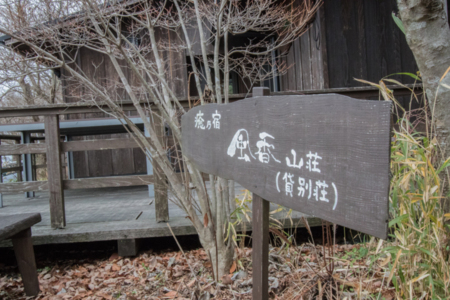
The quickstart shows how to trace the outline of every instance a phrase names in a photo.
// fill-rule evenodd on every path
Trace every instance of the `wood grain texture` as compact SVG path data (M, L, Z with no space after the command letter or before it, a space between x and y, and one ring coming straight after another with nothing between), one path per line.
M152 162L153 166L154 182L155 210L156 222L169 222L169 210L168 197L167 182L167 178L157 162L153 160ZM156 117L154 119L155 128L154 129L159 138L162 145L166 145L167 140L166 135L164 123L160 118Z
M111 153L112 157L112 163L113 175L135 174L134 162L133 147L127 146L134 144L138 147L137 143L133 139L129 138L129 134L112 134L111 137L114 138L118 138L123 141L122 143L126 148L116 148L112 149Z
M299 38L300 40L300 55L301 67L303 86L303 90L309 90L313 89L312 75L311 64L312 59L311 57L310 48L311 40L310 42L309 31L308 33L303 35Z
M300 37L294 41L288 53L284 59L286 66L291 66L284 75L280 76L281 84L282 91L294 90L298 91L311 90L319 90L328 87L328 77L325 35L326 37L323 7L318 12L313 22L309 25L309 29ZM296 3L301 1L296 0Z
M320 22L320 46L322 65L323 86L324 90L329 88L329 83L328 62L327 48L326 41L326 22L325 15L324 6L322 5L317 14L317 18L319 18Z
M349 61L349 70L348 77L346 80L346 86L352 86L363 85L360 83L355 81L355 78L368 78L367 68L366 45L366 38L364 29L366 25L365 22L363 5L362 1L357 1L345 0L344 8L342 12L343 16L344 34L347 45Z
M50 209L53 228L64 228L66 224L65 217L63 182L61 155L59 124L59 116L45 116L45 133L47 149L47 162L48 186L50 197Z
M300 58L301 58L300 40L299 38L294 41L293 46L292 48L291 46L290 52L293 52L293 57L288 57L287 66L291 65L291 64L295 63L295 72L289 72L292 68L288 69L288 75L286 75L295 79L295 83L288 86L290 86L288 90L303 90L303 77L302 68L303 66ZM291 83L291 78L287 80Z
M46 153L46 145L43 143L36 144L32 143L28 144L21 144L5 145L1 145L0 148L0 154L1 156L6 155L17 155L35 153Z
M138 148L135 148L131 150L133 150L134 164L135 173L140 174L146 173L147 172L146 163L146 156L142 149Z
M252 222L253 226L252 237L252 250L253 283L252 300L268 300L268 287L269 247L269 213L270 203L253 193Z
M0 184L0 193L23 193L35 191L44 191L48 190L48 182L46 181L27 181L23 182L3 183Z
M75 178L82 178L89 177L88 162L87 151L79 152L81 151L75 151L77 152L72 152L73 157L74 173ZM73 141L84 141L84 137L77 136L72 138Z
M41 215L38 213L21 213L23 214L2 215L0 219L0 240L7 239L36 224L41 221Z
M404 34L399 29L395 23L391 15L397 8L396 1L382 0L377 2L379 3L378 12L378 22L381 34L379 37L379 42L381 45L381 72L382 76L385 76L404 71L401 64L402 59L401 58L402 55L400 47L400 40L405 38ZM392 79L401 80L400 75L389 77Z
M110 149L105 150L96 150L86 151L88 159L87 164L89 172L89 177L109 176L113 174L112 163L112 154ZM96 135L92 136L86 136L86 140L91 140L110 139L109 135Z
M27 296L37 296L40 292L38 279L34 252L33 245L31 237L31 228L29 227L12 237L12 241L15 254L24 287L25 292Z
M323 89L323 82L322 73L323 75L322 66L322 61L320 57L320 23L316 13L316 17L314 21L311 25L311 29L308 31L309 37L310 57L311 57L310 61L311 69L311 84L312 82L311 89Z
M154 179L152 175L136 175L132 176L118 176L108 177L88 178L82 179L64 180L64 189L78 189L97 188L114 187L135 186L153 184Z
M203 172L234 180L246 188L265 199L337 224L385 239L387 234L390 145L390 102L357 100L342 95L331 95L309 96L277 96L253 98L226 105L211 104L206 106L196 107L183 116L182 122L183 138L183 153ZM203 130L195 127L195 116L201 111L205 120L209 120L216 110L221 114L220 129ZM272 155L263 155L264 151L258 151L258 143L262 141L261 134L265 134ZM243 141L249 142L250 152L247 146L241 154L235 143L239 136L238 131L243 137ZM289 167L287 159L292 163L294 159L292 150L296 152L296 166L303 159L301 168ZM313 161L316 155L321 158L316 160L316 168ZM268 164L260 161L264 156ZM248 135L240 130L245 129ZM248 161L239 157L245 158L246 153Z
M376 1L368 0L357 1L347 0L340 1L327 1L323 6L326 37L327 67L331 88L363 85L353 79L358 78L376 82L385 76L400 72L408 72L415 73L418 69L411 51L407 45L405 37L393 20L391 13L397 11L396 1L388 0L380 0ZM397 75L389 78L399 80L404 83L412 83L414 78Z
M295 67L289 68L286 73L280 77L281 85L281 90L296 90L301 89L302 84L301 79L301 75L300 77L296 74L301 72L301 61L295 61L295 57L298 52L299 44L299 39L296 39L293 44L289 50L288 54L286 55L284 63L288 66L292 66L295 65ZM300 84L298 85L296 84L299 77ZM300 88L297 87L300 86Z
M98 188L115 187L136 186L154 184L154 175L126 175L128 176L95 177L63 180L63 186L65 190ZM22 193L34 191L48 191L48 181L30 181L26 182L4 183L0 184L0 193ZM159 192L163 203L167 202L167 193L160 189ZM209 181L209 177L207 174L203 174L203 178L205 181ZM168 214L164 215L168 218Z
M137 148L139 147L135 140L131 138L116 138L112 139L99 139L89 140L71 141L62 143L62 148L63 152L78 151L101 150L118 149Z
M81 147L85 146L91 149L81 150L72 150L77 152L73 153L74 161L74 172L76 178L122 175L134 173L134 167L133 156L126 155L134 150L127 151L125 146L115 148L112 141L107 145L99 145L101 150L89 143L98 143L94 140L111 139L110 135L101 135L97 134L81 138L88 143L77 145ZM111 99L120 100L130 100L124 97L124 89L117 86L120 81L116 70L107 56L91 49L82 48L79 55L76 60L76 67L79 67L91 81L103 87L110 92ZM89 98L89 90L83 88L79 89L71 89L67 90L68 95L73 92L73 97L67 97L67 101L78 101L83 98ZM97 118L105 118L105 114L100 110L93 111L91 113L75 116L78 118L88 119ZM130 82L134 82L133 78L129 76L128 69L124 66L122 69ZM117 154L123 155L117 158ZM112 149L121 149L116 151ZM74 146L73 142L70 146Z

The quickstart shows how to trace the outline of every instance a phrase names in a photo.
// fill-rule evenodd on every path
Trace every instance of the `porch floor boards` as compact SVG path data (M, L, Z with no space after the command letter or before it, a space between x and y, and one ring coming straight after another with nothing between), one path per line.
M43 221L32 227L33 241L34 245L43 244L83 242L153 237L172 236L166 223L155 223L155 208L154 198L148 197L148 190L146 186L135 186L133 187L125 187L90 189L74 190L65 190L65 208L67 225L65 229L51 229L50 224L49 197L47 192L37 192L36 197L27 199L23 194L3 195L4 207L0 209L0 216L9 214L30 213L40 213ZM182 209L169 200L169 209L170 225L175 235L184 235L197 234L194 228ZM310 217L298 212L293 212L290 218L286 219L286 212L281 212L273 216L278 219L287 227L292 227L292 223L298 227L305 227L300 217L307 216L310 226L320 225L320 219ZM236 196L242 194L243 188L236 184ZM10 241L1 241L0 247L11 246ZM251 224L247 224L246 229L251 231ZM278 207L272 204L271 211Z

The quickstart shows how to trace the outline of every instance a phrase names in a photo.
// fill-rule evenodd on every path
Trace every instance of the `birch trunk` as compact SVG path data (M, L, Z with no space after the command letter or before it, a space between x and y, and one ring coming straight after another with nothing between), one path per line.
M447 75L441 82L441 78L450 66L450 31L448 21L447 14L444 8L444 3L440 0L397 0L400 17L403 23L407 42L413 53L422 77L424 90L433 118L433 127L439 143L441 147L442 153L444 159L450 157L450 150L449 146L450 138L450 89L443 87L441 83L450 85L450 76ZM445 205L445 210L449 211L449 202L447 198Z

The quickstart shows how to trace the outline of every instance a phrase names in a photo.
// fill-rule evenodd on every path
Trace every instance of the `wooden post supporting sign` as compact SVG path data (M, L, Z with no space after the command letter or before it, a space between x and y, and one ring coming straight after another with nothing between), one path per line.
M252 202L252 247L253 284L252 299L268 300L269 296L268 292L269 286L268 282L269 252L269 220L270 202L253 193ZM252 97L270 96L270 89L266 87L257 87L253 89Z
M260 88L253 92L254 97L230 104L211 104L195 107L182 117L182 137L183 153L202 172L234 180L253 193L253 299L268 299L268 273L269 201L365 233L384 239L387 237L388 219L391 101L358 100L335 94L304 96L267 96L267 90Z
M253 299L268 300L268 274L269 252L269 210L270 202L263 199L257 195L253 193L252 206L252 226L253 230L252 241L253 281Z

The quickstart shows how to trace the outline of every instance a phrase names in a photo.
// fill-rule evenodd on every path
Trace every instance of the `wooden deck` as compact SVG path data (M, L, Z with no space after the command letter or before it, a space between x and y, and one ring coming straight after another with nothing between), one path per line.
M4 207L0 209L0 216L10 214L37 212L42 215L42 222L32 227L34 244L72 243L81 242L171 236L169 229L165 223L156 223L155 214L154 198L149 198L147 186L134 186L130 187L106 188L74 190L64 190L67 225L65 229L52 229L51 225L48 192L37 192L34 198L25 198L24 194L4 194ZM176 235L186 235L197 234L183 210L169 201L170 226ZM275 215L288 227L291 227L291 218L295 226L302 227L304 226L300 219L304 215L295 211L290 219L285 219L286 212ZM320 225L320 219L307 217L311 226ZM243 190L242 186L236 186L236 195L240 195ZM0 243L1 247L10 246L10 242L6 241ZM247 231L252 227L248 224Z

